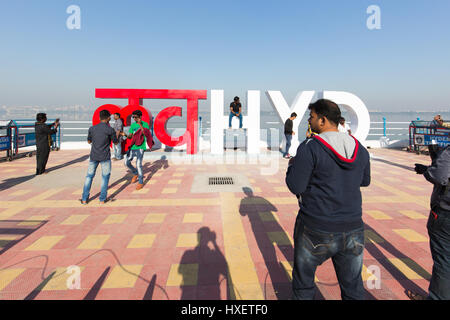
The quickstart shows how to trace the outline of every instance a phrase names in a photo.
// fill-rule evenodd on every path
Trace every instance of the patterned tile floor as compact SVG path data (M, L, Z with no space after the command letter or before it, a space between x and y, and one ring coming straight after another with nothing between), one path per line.
M79 202L88 160L87 151L61 151L51 153L46 175L35 177L35 157L0 163L0 299L288 299L292 293L290 283L293 257L292 234L298 206L295 196L289 193L284 182L287 160L275 159L278 169L275 175L262 175L258 165L243 164L235 165L182 165L166 160L145 161L145 187L137 192L122 162L114 162L109 194L114 199L103 206L98 203L100 177L95 177L91 195L95 199L84 207ZM372 149L372 185L363 190L363 208L366 227L366 244L363 273L368 299L406 299L405 288L426 294L432 267L426 224L432 186L412 170L414 162L428 164L428 157L394 150ZM218 193L190 193L195 174L232 172L247 175L252 192ZM340 293L332 263L328 261L318 268L316 279L319 299L340 299Z

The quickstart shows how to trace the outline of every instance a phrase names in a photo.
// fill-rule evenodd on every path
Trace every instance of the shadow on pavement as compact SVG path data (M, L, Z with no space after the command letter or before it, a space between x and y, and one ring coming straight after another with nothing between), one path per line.
M162 169L166 169L170 167L169 166L167 158L164 154L159 160L155 161L150 165L150 163L146 163L143 168L144 174L150 173L149 174L145 179L144 182L144 185L148 183L151 179L155 173Z
M85 297L84 300L95 300L95 299L101 288L104 282L105 281L111 267L107 267L103 273L102 274L89 291Z
M144 175L148 174L144 181L145 186L151 179L155 173L161 169L165 169L169 167L168 162L165 155L158 160L151 163L148 162L143 165L143 173ZM121 187L115 191L115 192L108 196L108 201L114 201L114 198L127 188L131 183L132 174L128 172L123 177L118 180L114 181L111 185L109 185L108 189L112 188L122 183ZM88 201L92 201L100 196L100 191L92 197Z
M150 281L150 282L146 291L144 295L143 300L152 300L154 291L156 284L156 279L157 277L155 273Z
M33 233L45 225L49 221L37 220L2 220L0 223L0 235L3 239L0 242L0 255L2 254L15 245L26 238ZM10 237L12 239L6 239Z
M30 175L18 177L6 179L0 184L0 191L2 191L26 182L34 178L36 174L31 174L33 175ZM78 163L83 162L89 158L89 155L85 155L78 158L62 164L46 169L45 173L49 173L56 170L72 165Z
M33 174L31 175L18 177L5 179L0 185L0 191L2 191L6 190L10 188L26 182L34 178L36 176Z
M369 225L365 224L366 236L366 243L365 248L392 276L396 280L403 286L405 290L408 289L425 296L429 293L427 293L411 280L406 277L395 265L391 263L385 255L379 250L375 244L376 243L382 247L392 255L397 258L400 258L409 268L422 277L427 280L431 278L431 275L419 265L396 248L372 228Z
M291 278L287 271L278 260L276 255L275 246L283 253L286 262L292 262L294 255L294 249L290 239L272 212L277 212L278 210L274 205L262 197L254 196L252 188L244 187L243 190L246 195L241 201L239 209L241 216L247 216L251 225L258 247L262 255L276 295L277 299L282 300L290 299L292 296L292 290L291 283L286 281L286 277ZM316 291L316 298L321 300L324 299L318 288ZM266 300L267 298L267 275L264 286L264 294Z
M181 259L178 272L182 277L182 282L181 287L182 291L181 300L190 300L194 299L207 300L221 300L221 285L222 281L226 280L227 295L226 299L230 300L230 290L232 290L232 282L229 276L228 269L228 265L225 258L216 242L216 234L207 227L202 227L197 232L198 240L198 244L194 249L185 251ZM197 295L194 298L190 290L194 285L198 287Z
M29 279L27 279L26 291L22 290L15 293L22 293L26 294L25 300L34 300L42 291L49 282L50 281L63 276L67 274L65 270L63 270L57 275L57 270L53 271L49 276L45 277L45 275L48 271L49 257L46 255L37 255L17 262L13 263L15 264L1 267L0 271L7 270L16 266L20 266L22 263L35 259L44 259L44 263L43 267L37 267L42 265L36 261L34 269L41 270L40 283L32 291L28 291ZM121 268L123 272L133 276L149 284L143 299L146 300L152 299L155 288L161 290L166 299L171 300L164 288L156 283L156 273L150 281L130 270L120 262L119 258L113 250L109 249L101 249L88 255L82 259L76 262L70 263L71 265L78 266L82 265L86 261L94 257L98 259L104 259L108 258L102 254L110 255L115 261L115 265ZM111 267L108 266L103 272L84 298L84 300L94 300L102 289L102 287L109 273Z
M23 299L26 300L34 300L39 294L42 290L53 277L56 273L56 271L54 271L46 278L33 290Z
M380 159L371 159L371 161L375 161L380 162L393 166L401 168L409 171L413 171L414 173L414 167L412 167L396 163L388 160Z
M86 161L88 158L89 160L89 155L85 155L78 158L59 165L53 166L55 167L47 168L46 171L47 173L63 168L68 166Z

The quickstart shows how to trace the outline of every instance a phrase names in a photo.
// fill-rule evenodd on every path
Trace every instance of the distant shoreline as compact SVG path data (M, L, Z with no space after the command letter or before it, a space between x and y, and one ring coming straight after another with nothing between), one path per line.
M421 120L431 121L436 114L440 114L445 120L450 120L450 111L387 111L369 110L369 114L375 116L385 116L388 121L398 121L398 119L392 120L391 115L406 117L404 116L410 116L411 120L403 119L405 121L411 121L416 120L417 116L412 115L420 115ZM46 112L49 119L58 118L67 121L91 121L93 112L84 112L80 114L75 114L71 112L65 113L54 113L50 110L39 110L43 112ZM35 114L30 114L12 113L10 114L0 114L0 120L23 119L34 119ZM269 110L261 109L261 116L276 116L279 121L276 110ZM199 109L199 116L208 119L210 110L205 110ZM178 119L175 117L171 122L183 121L182 119ZM342 111L343 115L349 114L345 109ZM247 113L244 109L244 115ZM157 110L153 113L157 114Z

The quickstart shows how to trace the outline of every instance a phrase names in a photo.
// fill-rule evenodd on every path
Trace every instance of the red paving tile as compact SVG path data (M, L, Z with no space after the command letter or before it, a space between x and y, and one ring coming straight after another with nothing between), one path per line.
M136 248L130 249L132 248L126 248L121 251L122 252L117 253L118 257L122 264L131 265L143 265L145 262L147 257L150 253L150 252L149 248L140 249Z
M41 291L32 299L35 300L65 300L67 295L67 291Z
M73 256L72 262L73 261L72 265L84 266L89 267L106 267L115 265L121 262L117 251L113 249L101 249L99 250L78 250Z
M265 204L246 203L246 196L242 191L233 194L235 198L233 223L240 223L245 236L242 245L247 248L264 299L289 299L291 294L291 284L279 261L293 261L293 249L291 245L278 245L270 241L267 232L280 232L291 238L298 209L294 196L277 188L285 186L284 179L287 163L280 160L279 172L273 176L262 176L257 166L246 164L237 166L217 165L176 165L169 161L166 169L155 169L154 161L144 161L147 193L135 194L135 186L128 183L130 175L121 163L114 163L110 184L119 191L109 193L115 200L101 207L97 207L98 197L89 206L78 206L79 195L73 195L81 190L87 167L87 151L60 151L57 155L51 154L49 168L64 164L76 158L84 157L84 161L52 171L45 177L47 185L39 185L32 179L0 191L0 222L5 233L10 234L17 224L35 215L49 215L40 227L29 227L28 235L0 255L0 271L16 268L25 268L24 272L12 280L0 293L1 299L23 299L31 294L34 299L83 299L89 294L96 299L229 299L226 275L230 275L228 251L223 232L224 224L220 193L189 193L196 173L235 171L248 176L253 187L258 187L261 191L254 192L255 196L265 200ZM410 242L393 231L395 229L411 229L428 239L425 219L412 219L401 214L399 210L413 210L428 218L428 200L432 187L427 181L414 180L418 177L414 171L372 160L372 185L363 190L363 217L367 229L373 229L384 242L375 244L367 242L364 257L364 266L379 266L381 274L381 289L367 289L367 299L406 299L405 288L426 291L429 283L426 279L410 280L386 259L392 258L409 258L418 264L411 267L431 274L432 264L428 242ZM32 292L44 279L59 267L67 268L70 264L86 268L82 272L82 290L71 290ZM94 288L109 267L108 278L112 268L120 264L143 266L133 288ZM318 298L340 299L340 292L331 260L317 268ZM171 265L181 263L198 264L197 285L166 287ZM210 243L189 247L176 247L179 234L196 233L203 226L215 232L219 253ZM394 150L372 149L370 152L389 161L412 168L413 163L429 163L428 157ZM14 172L2 173L1 180L23 175L33 177L24 170L34 170L34 158L23 158L10 163L0 163L0 168L15 168ZM76 248L88 235L111 235L99 250L81 250ZM42 237L64 235L50 250L24 251L27 247ZM156 234L151 248L126 248L135 234ZM124 204L130 199L150 201L164 199L168 205L147 206ZM164 221L156 223L143 223L146 216L153 213L165 213ZM60 225L72 215L88 215L79 225ZM4 219L6 201L22 207L20 211ZM102 224L110 214L127 214L122 223ZM202 222L182 223L186 213L202 213ZM393 218L389 220L376 220L368 214L367 210L378 210ZM276 212L279 221L261 221L259 212ZM29 201L34 197L38 197L51 188L57 188L56 193L38 201ZM99 196L100 179L95 177L90 197ZM177 199L190 199L199 201L195 206L175 204ZM177 188L176 194L162 194L164 188ZM183 180L180 185L168 184L173 179ZM19 190L30 190L26 194L11 195ZM279 199L290 199L293 203L277 203ZM408 186L420 187L422 190L412 190ZM172 176L180 172L185 174L181 177ZM212 205L201 202L213 201Z
M97 295L95 300L125 300L129 298L134 290L132 289L127 288L113 289L108 288L106 289L101 289Z

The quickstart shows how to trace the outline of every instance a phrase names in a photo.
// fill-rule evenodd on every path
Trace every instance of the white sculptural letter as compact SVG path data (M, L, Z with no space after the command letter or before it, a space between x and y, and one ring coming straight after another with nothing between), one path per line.
M223 154L224 150L224 130L228 128L228 123L229 119L228 116L224 116L224 90L211 90L211 154ZM243 128L247 128L247 153L251 154L255 154L259 153L260 143L260 91L256 90L249 90L247 93L247 103L246 107L248 116L243 116Z
M355 95L351 93L339 91L324 91L321 95L324 99L328 99L343 107L348 111L349 115L349 119L345 119L350 122L350 127L353 135L361 142L365 141L369 133L370 127L370 116L367 108L361 99Z

